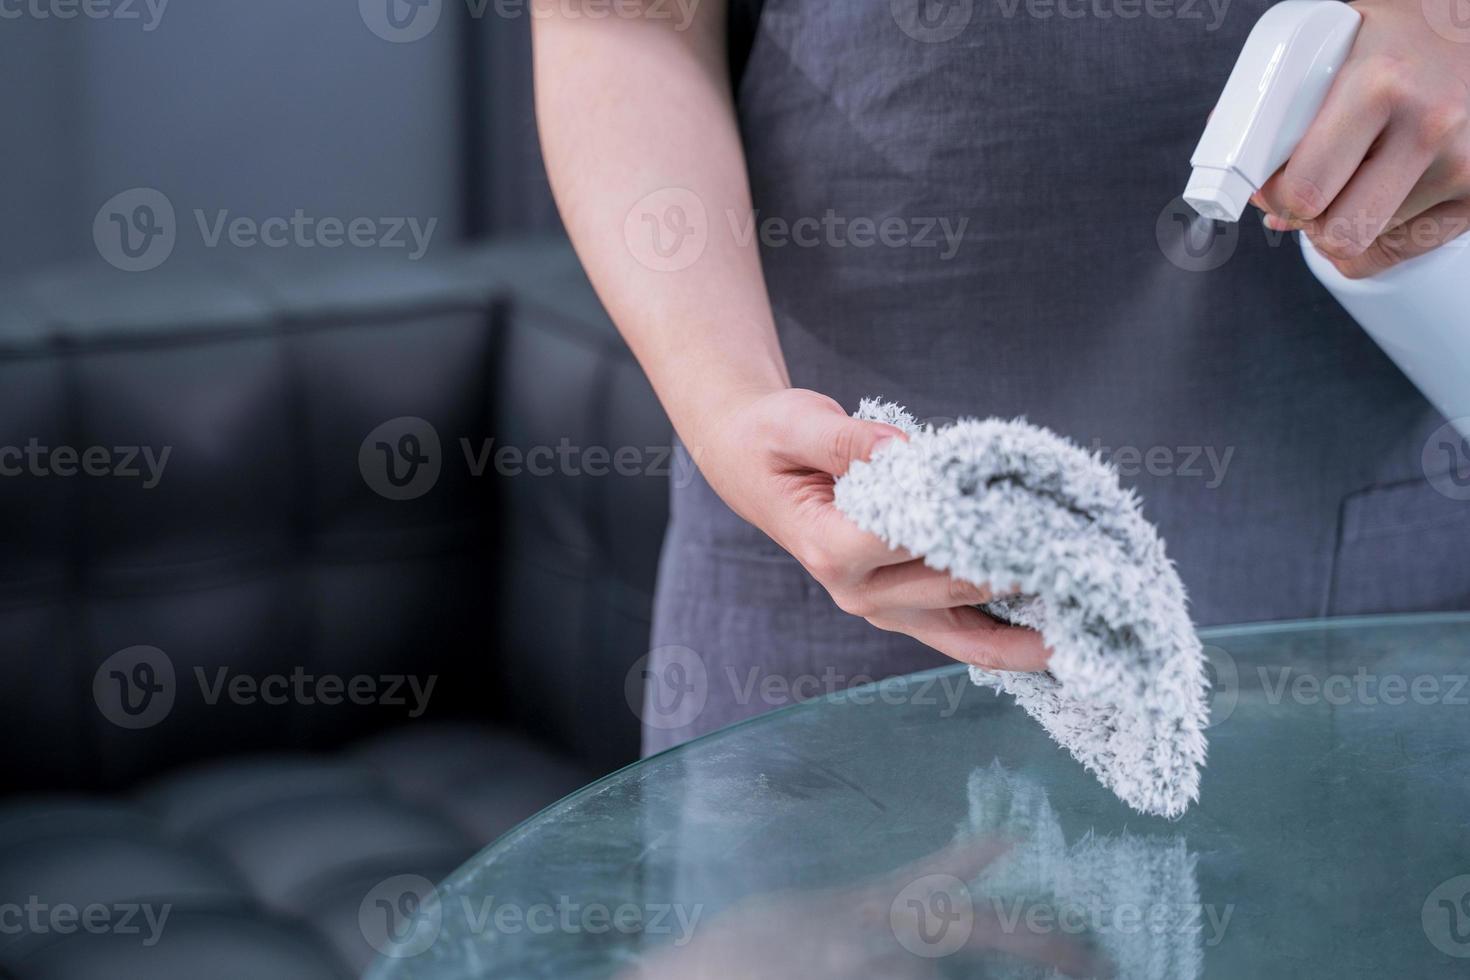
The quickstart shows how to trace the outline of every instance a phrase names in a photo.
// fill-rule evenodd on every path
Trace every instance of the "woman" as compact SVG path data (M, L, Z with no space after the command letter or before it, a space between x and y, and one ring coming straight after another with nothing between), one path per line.
M1467 606L1470 596L1470 509L1440 479L1464 461L1435 455L1441 419L1307 273L1286 230L1301 228L1351 276L1371 273L1456 237L1470 220L1470 31L1453 0L1362 0L1363 26L1351 57L1302 147L1256 199L1267 219L1201 229L1178 201L1195 141L1263 2L1152 0L713 0L543 1L534 19L538 114L548 171L569 233L601 297L646 371L703 478L675 489L657 600L644 749L653 751L790 699L951 659L1009 669L1042 670L1047 654L1036 634L997 625L972 608L988 591L952 580L858 532L831 506L831 481L895 431L848 418L860 396L883 394L927 418L1022 414L1112 458L1161 529L1204 623Z

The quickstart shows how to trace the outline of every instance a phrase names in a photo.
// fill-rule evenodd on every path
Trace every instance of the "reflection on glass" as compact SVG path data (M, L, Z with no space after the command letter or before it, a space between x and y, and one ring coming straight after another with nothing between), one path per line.
M1183 836L1142 836L1126 832L1108 835L1088 831L1070 846L1044 788L1039 782L1008 771L997 761L987 768L978 768L969 776L970 833L1014 842L1014 846L980 872L970 889L988 908L976 917L1018 941L1019 948L1056 936L1084 938L1094 946L1105 965L1103 975L1139 980L1197 980L1203 973L1202 924L1205 919L1195 875L1195 857L1188 852ZM1019 963L1003 972L986 974L1013 980L1040 980L1053 975Z
M981 975L1006 980L1049 980L1056 977L1143 980L1196 980L1202 975L1201 925L1203 917L1192 857L1182 837L1085 834L1070 846L1044 788L1037 781L1009 772L998 761L969 775L969 818L951 845L916 861L849 886L750 895L711 919L684 944L672 944L618 974L620 980L735 980L739 978L907 978Z

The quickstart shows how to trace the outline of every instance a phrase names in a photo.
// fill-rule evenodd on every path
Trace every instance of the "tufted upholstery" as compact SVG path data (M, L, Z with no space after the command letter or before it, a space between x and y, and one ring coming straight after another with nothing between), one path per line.
M543 476L493 462L495 449L637 447L651 457L671 439L654 399L563 244L520 241L410 263L360 256L169 263L145 275L67 270L0 286L0 447L44 447L153 449L157 478L22 471L0 476L0 724L9 796L0 800L0 975L19 978L354 977L372 953L358 911L374 886L403 873L437 880L518 820L637 753L637 723L622 697L624 675L646 646L649 597L667 500L662 472L599 476L562 465ZM11 926L38 901L47 907L168 908L160 940L149 944L123 930ZM409 499L394 499L378 448L427 431L439 439L438 476ZM343 695L354 677L369 685L359 704Z

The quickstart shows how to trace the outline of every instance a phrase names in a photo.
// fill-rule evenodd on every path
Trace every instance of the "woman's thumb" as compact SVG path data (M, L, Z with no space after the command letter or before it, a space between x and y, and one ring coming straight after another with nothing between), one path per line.
M799 465L827 473L835 477L845 474L852 462L869 459L879 446L896 438L904 438L903 431L883 423L856 420L843 413L806 413L797 422L793 440L786 455Z

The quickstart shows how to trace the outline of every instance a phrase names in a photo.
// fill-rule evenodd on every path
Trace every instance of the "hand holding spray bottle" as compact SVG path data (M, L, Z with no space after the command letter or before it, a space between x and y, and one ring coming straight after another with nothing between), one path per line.
M1361 25L1361 14L1340 0L1286 0L1270 8L1252 30L1190 163L1195 167L1183 197L1204 218L1238 222L1252 195L1290 158L1321 108L1341 66L1345 63ZM1301 234L1300 244L1310 270L1437 409L1470 438L1470 234L1371 277L1355 280L1345 276Z

